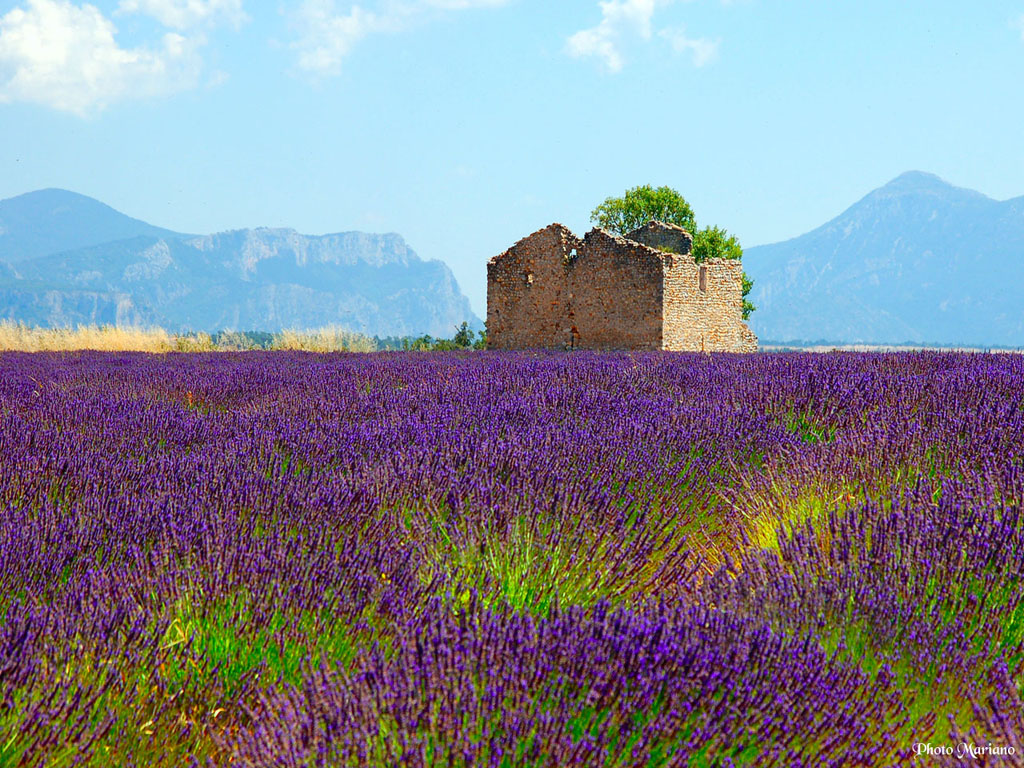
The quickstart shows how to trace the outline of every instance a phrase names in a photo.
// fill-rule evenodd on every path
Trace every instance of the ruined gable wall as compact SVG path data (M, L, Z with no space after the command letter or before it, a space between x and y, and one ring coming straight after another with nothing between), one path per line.
M572 341L565 322L568 312L567 270L572 251L582 247L582 242L563 226L554 224L521 240L504 253L491 259L487 267L487 327L488 347L494 349L515 349L545 347L562 349Z
M568 278L570 323L576 330L574 346L586 349L662 349L662 307L664 276L664 255L635 242L595 229L586 235L579 257L573 262Z
M682 227L657 221L651 221L646 224L632 231L624 236L628 239L656 249L682 255L691 254L693 240L691 234Z
M677 257L666 271L665 286L665 316L664 349L680 351L700 351L757 352L757 339L742 320L742 261L733 259L712 259L698 265L689 257ZM700 290L700 267L706 268L705 291Z

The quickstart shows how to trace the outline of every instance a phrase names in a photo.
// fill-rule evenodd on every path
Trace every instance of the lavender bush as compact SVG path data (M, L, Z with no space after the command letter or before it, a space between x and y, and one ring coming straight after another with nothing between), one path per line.
M1024 357L938 353L727 356L644 354L420 353L358 356L252 352L209 354L1 354L0 372L0 765L475 766L872 766L959 763L957 755L917 756L915 744L988 747L973 764L1024 765Z

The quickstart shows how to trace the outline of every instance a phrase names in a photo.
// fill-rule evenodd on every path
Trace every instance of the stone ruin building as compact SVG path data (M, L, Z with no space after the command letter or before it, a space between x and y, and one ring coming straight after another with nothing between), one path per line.
M735 259L713 259L697 264L692 254L692 236L681 227L653 221L622 237L595 227L581 239L557 222L524 238L487 263L487 335L489 348L618 349L724 352L756 352L758 339L742 320L742 262Z

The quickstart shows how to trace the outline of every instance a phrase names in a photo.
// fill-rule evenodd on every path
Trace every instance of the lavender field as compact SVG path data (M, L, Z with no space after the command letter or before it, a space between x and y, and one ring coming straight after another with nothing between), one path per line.
M977 745L976 765L1019 765L1024 751L1024 357L949 353L758 355L424 353L359 355L248 352L213 354L0 354L0 765L481 766L862 766L961 764L958 755L916 755L915 745Z

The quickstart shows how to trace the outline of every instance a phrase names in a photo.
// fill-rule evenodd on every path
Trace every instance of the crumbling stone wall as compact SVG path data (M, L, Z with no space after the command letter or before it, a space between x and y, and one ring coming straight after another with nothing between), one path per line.
M662 348L662 308L664 281L663 254L637 243L596 228L586 235L583 246L568 272L569 302L569 317L573 330L573 347L588 349L645 349L656 350Z
M691 234L682 227L657 221L652 221L626 234L626 239L640 243L649 247L674 254L683 255L692 253L692 246L693 240Z
M739 261L717 259L698 266L691 255L692 237L683 228L652 221L623 238L595 228L582 241L561 224L553 224L523 239L488 263L487 345L493 349L545 348L702 350L756 352L757 339L742 321L742 266Z
M712 259L698 264L691 258L679 258L665 273L664 349L679 351L714 351L757 352L757 339L742 320L742 261L733 259Z
M582 242L567 228L559 224L553 224L522 239L505 252L488 263L487 320L489 347L499 349L536 348L541 347L562 349L572 342L569 321L569 290L566 273L582 246Z

